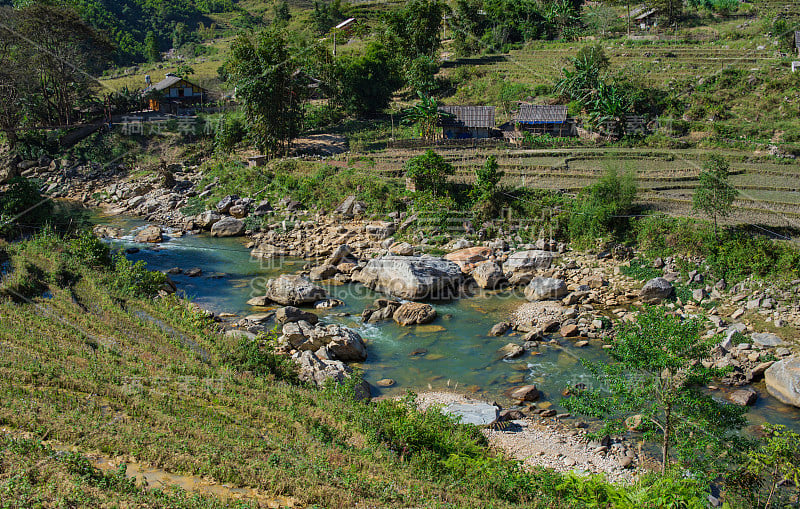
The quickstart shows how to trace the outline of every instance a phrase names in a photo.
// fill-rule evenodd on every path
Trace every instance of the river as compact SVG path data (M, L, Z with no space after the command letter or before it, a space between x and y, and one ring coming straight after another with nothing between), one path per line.
M361 323L361 311L381 295L359 284L323 284L331 296L343 300L346 305L326 310L315 310L324 321L340 323L358 331L368 345L368 360L354 365L362 369L364 377L373 387L373 395L398 395L410 390L452 390L509 406L513 403L505 394L510 387L535 383L542 393L539 406L551 406L561 412L558 402L565 386L581 382L591 385L593 381L581 363L581 359L602 360L607 358L598 340L579 350L565 340L564 347L542 345L537 353L526 354L515 360L504 360L497 350L519 336L490 337L486 334L495 323L508 320L511 312L524 301L521 297L505 292L462 299L446 303L433 303L439 316L432 324L402 328L392 321L376 325ZM116 248L138 247L140 251L128 254L131 260L144 260L151 270L166 271L176 266L182 269L200 268L203 274L193 277L180 274L170 276L184 295L202 307L218 313L227 312L242 316L263 310L245 304L252 296L263 295L263 282L282 273L294 273L310 262L301 259L253 260L242 238L214 238L204 234L172 237L167 232L162 243L150 246L134 243L132 232L145 225L144 221L123 217L98 215L94 219L100 223L120 227L127 233L123 239L109 241ZM753 425L766 421L786 425L800 432L800 409L785 405L770 397L762 382L754 386L760 397L747 415ZM378 387L375 382L386 378L394 379L395 385L387 388Z

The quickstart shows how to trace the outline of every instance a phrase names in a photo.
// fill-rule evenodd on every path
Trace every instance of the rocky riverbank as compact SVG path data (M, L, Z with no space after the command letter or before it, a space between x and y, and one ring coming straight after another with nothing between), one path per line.
M365 217L366 206L349 196L333 211L312 211L287 197L272 204L247 197L227 196L210 209L189 217L181 212L191 198L209 196L215 183L198 189L201 174L195 166L173 165L148 176L120 180L121 169L86 165L76 166L67 161L20 161L17 166L19 173L45 181L45 190L53 196L77 199L90 206L102 206L112 213L136 215L154 223L137 234L138 242L156 244L162 241L162 226L172 226L175 235L206 231L215 236L249 235L253 258L302 257L318 261L300 274L312 280L360 283L402 300L376 304L373 321L390 318L407 323L427 323L435 318L435 307L396 314L403 300L466 298L480 291L517 291L530 301L487 332L494 336L514 335L504 348L513 356L535 351L543 342L565 348L606 347L613 342L613 319L632 320L642 304L663 302L671 312L689 317L702 314L708 317L708 334L720 334L723 338L708 364L732 370L721 382L747 391L730 398L733 402L751 404L757 396L748 385L765 377L769 393L784 403L800 406L800 382L797 368L796 339L800 323L800 281L793 281L779 288L752 279L730 286L723 280L713 280L699 269L683 274L679 268L689 263L702 268L704 261L673 258L654 260L649 268L661 275L646 282L623 274L636 253L620 245L598 253L577 253L562 243L544 239L527 244L514 234L503 234L475 245L468 239L444 235L444 243L431 244L415 227L415 217L399 211L383 217ZM291 305L296 302L265 295L265 301ZM98 226L97 235L116 236L120 233ZM299 305L316 305L321 296L313 295ZM448 253L443 257L426 255L434 248ZM692 290L676 296L679 285Z
M526 467L546 467L562 472L575 472L581 474L603 474L612 482L632 484L640 473L636 465L645 458L625 441L608 437L598 441L589 440L585 423L570 426L553 417L534 415L527 417L518 409L502 410L494 404L472 399L456 393L442 392L423 392L418 394L417 402L420 409L424 410L434 405L440 405L444 411L459 417L468 419L473 418L472 413L485 412L487 408L496 408L497 420L482 429L490 444L507 455L522 462Z

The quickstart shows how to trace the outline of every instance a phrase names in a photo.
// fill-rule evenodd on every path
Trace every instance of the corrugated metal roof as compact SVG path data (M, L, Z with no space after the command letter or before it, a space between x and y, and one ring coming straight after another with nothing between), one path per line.
M442 125L475 128L493 128L495 125L495 106L440 106L439 111L452 115L452 117L442 119Z
M650 9L635 16L634 19L637 20L641 20L646 18L656 13L658 9Z
M521 104L517 113L514 117L515 122L524 124L535 123L562 123L566 121L567 113L567 106L563 105L541 105Z
M157 83L147 88L143 91L144 93L164 90L182 81L185 81L194 87L202 89L202 88L181 78L170 73L171 74L167 74L165 78Z

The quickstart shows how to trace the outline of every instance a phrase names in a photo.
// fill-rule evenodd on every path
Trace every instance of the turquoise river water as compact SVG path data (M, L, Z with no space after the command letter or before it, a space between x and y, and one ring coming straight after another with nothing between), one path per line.
M508 320L511 312L524 301L520 297L503 292L434 304L438 314L436 321L429 325L402 328L393 322L375 325L361 323L361 311L380 295L356 283L343 285L323 284L332 296L343 300L346 305L326 311L317 311L324 321L341 323L358 331L368 345L368 360L358 365L373 388L373 395L395 395L410 390L452 390L499 403L506 407L512 402L504 395L509 388L524 384L536 384L543 393L542 402L557 409L563 387L580 382L592 385L592 380L580 362L582 358L601 360L606 358L599 342L591 342L588 347L577 349L564 340L564 347L542 346L536 354L531 353L510 361L502 359L498 349L516 338L512 336L491 337L486 334L495 323ZM171 276L183 294L204 308L216 312L231 312L242 316L263 310L247 306L246 301L255 295L263 295L263 282L282 273L294 273L309 262L298 259L284 259L278 262L253 260L242 239L194 235L172 238L167 233L162 243L149 247L133 243L129 233L123 239L111 241L116 248L139 247L140 251L127 255L133 260L144 260L151 270L165 271L173 267L203 269L199 277ZM762 383L755 387L760 397L748 414L752 424L768 421L800 429L800 409L784 405L769 396ZM99 215L96 219L99 223L120 226L127 234L147 223L135 219ZM374 382L389 377L397 382L392 388L378 388Z

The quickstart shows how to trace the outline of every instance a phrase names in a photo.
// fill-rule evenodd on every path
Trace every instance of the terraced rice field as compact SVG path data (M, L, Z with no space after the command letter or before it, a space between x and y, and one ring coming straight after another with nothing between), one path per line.
M634 173L638 184L640 204L652 209L678 215L695 215L691 208L691 198L708 151L700 149L678 150L634 149L611 149L597 148L532 150L508 149L436 149L457 169L452 181L468 183L474 180L474 171L491 153L496 156L504 175L502 184L511 187L523 187L561 190L570 193L576 193L595 182L609 169ZM800 227L800 162L792 161L782 163L772 158L754 156L750 153L727 150L720 150L731 162L731 181L741 193L734 205L734 214L726 220L733 223L754 223L779 227ZM425 149L391 149L370 155L370 163L353 163L349 165L389 177L401 177L403 163ZM341 159L345 163L347 155Z

